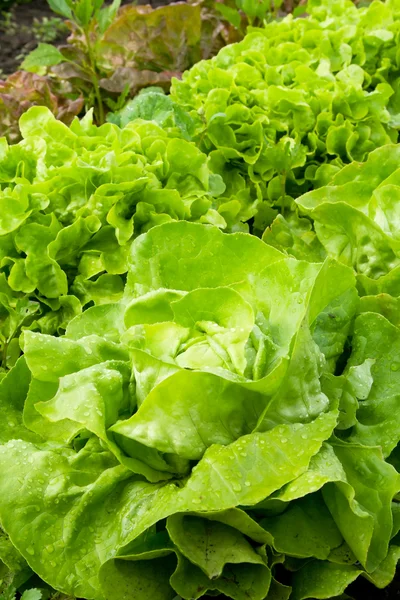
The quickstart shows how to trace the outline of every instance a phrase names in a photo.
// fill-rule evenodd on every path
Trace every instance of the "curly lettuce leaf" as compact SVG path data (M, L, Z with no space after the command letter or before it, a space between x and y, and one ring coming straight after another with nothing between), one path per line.
M172 100L183 107L197 121L195 139L211 155L213 164L226 183L226 191L220 202L231 220L234 214L244 221L255 218L251 226L256 233L262 232L271 222L271 208L279 209L284 218L294 211L293 199L328 182L341 165L354 161L364 161L373 150L397 140L398 89L395 62L398 41L397 32L398 11L394 5L379 3L357 9L349 2L335 2L332 9L329 3L308 3L308 16L303 19L289 17L265 24L263 29L250 29L243 41L223 48L214 59L200 62L183 75L182 81L174 78L171 91ZM274 226L274 235L279 235L297 252L319 252L321 248L317 242L309 249L310 235L293 243L283 219Z

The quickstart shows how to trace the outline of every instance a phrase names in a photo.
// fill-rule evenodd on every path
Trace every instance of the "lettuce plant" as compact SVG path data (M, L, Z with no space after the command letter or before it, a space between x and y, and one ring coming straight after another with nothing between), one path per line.
M75 120L69 128L59 121L45 107L33 107L21 117L20 127L24 140L18 144L9 146L2 139L0 163L0 261L2 269L0 277L0 291L2 367L10 366L19 355L18 338L22 327L36 328L46 333L63 332L70 319L88 305L117 301L123 293L129 247L135 237L155 225L168 221L185 219L227 227L224 218L216 209L215 198L225 189L221 177L210 172L207 157L190 142L182 138L182 130L174 126L163 129L155 124L139 120L122 130L112 123L97 127L92 124L90 112L82 121Z
M105 600L199 598L207 593L220 593L237 600L330 598L338 596L360 575L382 588L391 581L400 552L398 499L400 476L395 467L400 430L394 409L397 399L399 328L389 320L379 297L359 298L354 270L330 257L320 264L291 258L247 233L224 234L210 225L180 222L156 226L135 241L130 254L127 285L121 302L92 307L69 323L64 337L24 331L24 355L0 383L0 520L8 537L0 548L1 560L9 539L14 557L13 578L31 570L58 591L81 598ZM282 568L292 575L290 587L280 582Z
M129 95L135 95L140 89L153 85L160 85L169 90L171 76L180 76L182 72L200 60L214 56L223 45L241 38L234 29L220 19L217 13L205 2L188 4L178 3L154 9L149 6L126 6L119 10L121 0L105 4L103 0L48 0L50 7L58 14L64 17L71 32L67 45L58 48L50 44L42 43L26 57L21 66L22 70L43 75L49 74L59 82L69 81L73 94L84 97L87 109L93 107L96 124L103 125L108 109L116 110L124 103Z
M230 0L217 0L215 4L215 8L223 17L228 22L239 32L245 32L248 26L261 27L264 23L277 18L285 14L292 13L296 16L305 14L307 9L306 0Z
M372 152L365 163L353 163L345 167L334 175L328 185L308 193L295 200L299 211L286 219L279 215L264 233L263 238L267 243L291 255L308 260L323 260L328 255L353 268L357 275L359 289L365 294L372 295L387 292L393 296L398 296L397 279L400 269L400 249L398 232L399 170L400 145L388 145Z
M57 118L68 125L72 122L73 118L80 113L83 107L83 98L69 99L67 90L57 87L50 78L27 72L19 71L0 81L0 136L5 136L10 143L20 142L19 118L33 105L47 106Z
M260 234L276 215L275 208L284 214L295 209L293 199L311 189L324 185L340 167L355 160L362 161L376 148L398 140L398 81L399 7L396 1L374 2L368 7L357 8L347 0L325 2L309 1L309 18L296 18L290 15L281 21L268 23L263 29L252 29L243 41L225 48L212 60L199 63L184 75L182 81L173 80L171 99L186 109L197 122L196 139L201 149L209 154L212 168L224 178L227 190L220 200L226 220L247 220L254 218L253 231Z
M92 123L92 113L66 127L44 107L31 108L19 121L24 140L14 146L0 141L0 333L2 369L0 383L0 600L67 600L73 598L92 600L187 600L221 594L234 600L293 600L345 598L345 589L360 576L382 589L393 579L400 553L400 428L397 417L400 340L398 215L397 210L399 146L389 142L397 140L397 3L393 0L357 10L344 2L311 3L311 18L271 24L192 70L168 98L158 87L147 90L100 128ZM248 220L256 233L272 222L260 239L245 232Z

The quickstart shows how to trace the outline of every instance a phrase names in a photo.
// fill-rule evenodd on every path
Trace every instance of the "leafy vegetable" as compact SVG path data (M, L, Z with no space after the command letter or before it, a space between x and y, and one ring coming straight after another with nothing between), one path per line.
M227 231L248 230L260 232L275 219L278 208L281 214L263 238L271 245L286 250L301 260L320 262L326 257L326 245L304 216L298 217L292 197L332 179L342 163L358 153L363 160L371 149L398 136L395 127L395 93L389 96L396 87L391 68L385 71L386 84L378 78L379 65L397 48L394 34L367 54L361 51L355 40L369 41L369 24L374 28L385 18L389 32L397 26L396 4L375 4L367 9L358 9L345 3L335 4L336 18L331 20L322 6L311 4L312 18L286 19L250 34L243 43L229 46L214 60L201 63L185 76L183 84L177 82L171 97L152 86L109 119L123 127L123 131L110 124L97 128L90 123L90 116L66 129L41 108L26 112L21 121L22 143L5 149L0 159L4 219L0 231L0 258L3 272L1 304L4 317L1 334L3 368L12 366L19 355L18 338L26 326L45 333L64 332L69 320L87 306L119 300L123 292L126 257L133 238L153 226L169 220L187 220L213 224ZM342 134L343 127L370 133L365 146L357 142L352 152L339 153L336 160L328 164L328 139ZM366 111L352 115L343 103L354 94L354 107L361 99ZM336 53L327 50L339 40L345 39L340 65ZM187 113L188 103L204 101L203 109ZM220 123L232 109L232 129ZM279 57L278 64L268 65L263 55ZM309 41L312 36L326 42L318 46ZM322 135L311 154L309 143ZM229 136L239 126L237 143ZM311 126L298 137L297 127ZM285 65L288 55L295 57L290 67ZM221 147L216 139L227 136ZM385 259L391 266L391 249ZM320 124L332 118L328 128ZM248 62L255 52L254 66ZM208 126L204 130L202 110ZM227 98L223 107L217 99Z
M396 276L399 259L399 250L397 229L398 193L397 181L399 146L388 145L370 154L365 164L353 163L337 173L328 185L303 196L297 200L300 212L312 218L317 237L327 254L334 256L342 262L351 266L359 273L360 283L368 288L370 279L378 281L390 272L392 278Z
M57 48L49 44L42 43L26 57L20 68L28 72L50 75L59 82L69 82L73 94L83 96L87 108L93 107L95 120L98 125L104 124L106 111L110 108L115 111L123 105L129 95L135 95L139 90L148 86L159 85L169 89L171 77L179 75L199 60L215 55L222 46L241 37L227 23L222 22L217 12L209 6L210 2L188 4L178 3L154 9L149 6L126 6L119 10L120 0L105 4L103 0L49 0L50 7L58 14L68 19L67 24L71 32L67 45Z
M190 140L194 134L195 128L195 122L180 106L171 100L171 97L165 94L162 88L154 86L141 90L136 97L128 102L121 110L114 113L109 113L107 117L108 121L116 124L123 128L130 122L136 119L141 119L154 122L165 129L174 128L181 133L182 137Z
M357 293L354 270L330 257L320 264L292 258L246 233L225 234L210 225L174 221L156 226L135 240L128 257L128 279L121 302L93 306L70 322L63 338L26 330L24 334L24 355L0 384L0 410L7 415L1 426L0 467L0 520L23 562L55 589L75 597L112 600L134 598L198 598L207 593L222 593L234 599L297 598L329 598L340 593L360 575L383 587L393 576L399 552L396 542L400 474L385 458L399 444L400 430L393 426L388 439L378 426L369 430L366 421L382 414L378 398L391 409L392 370L386 367L387 356L395 347L377 343L372 323L379 322L382 339L384 328L396 330L376 306L366 313ZM292 590L278 582L277 562L294 571ZM340 375L336 375L350 334L353 350Z
M19 71L0 82L0 134L7 137L10 142L15 143L21 139L18 123L20 117L30 106L35 105L47 106L58 119L69 125L75 116L81 112L83 105L83 99L79 98L75 100L68 99L66 91L57 88L51 79L26 72Z
M376 148L398 140L398 70L397 66L399 11L398 3L377 1L365 8L358 8L346 0L323 2L315 0L308 3L309 18L294 18L290 15L281 21L269 22L264 29L251 29L242 42L223 48L215 59L200 62L183 76L182 82L174 78L171 93L172 100L188 111L197 124L195 138L202 150L209 154L211 167L224 178L226 190L220 201L220 211L229 223L254 219L252 230L261 234L277 215L271 208L277 208L285 217L296 208L292 200L307 191L325 185L344 163L365 160L370 152Z
M392 0L359 9L343 0L328 3L311 0L308 19L287 19L250 32L243 42L225 48L215 59L200 63L173 86L171 97L155 86L143 92L100 127L92 124L92 113L66 127L44 107L32 108L19 120L23 141L13 146L0 141L0 285L2 370L0 380L0 582L3 600L66 600L71 597L93 600L189 600L219 593L236 600L292 600L346 598L345 589L360 576L383 588L393 579L400 553L400 429L397 420L400 335L397 191L398 187L397 98L398 3ZM71 13L86 33L94 16L105 37L116 2L99 14L99 2L52 0L52 7L65 17ZM176 24L147 9L135 8L138 21L176 30ZM174 48L163 44L158 60L171 59ZM152 43L140 59L151 64L156 49ZM55 52L40 47L41 60L58 60ZM104 45L104 61L115 54ZM263 232L262 240L245 232Z
M357 274L359 291L364 297L362 303L363 311L381 312L394 325L398 325L399 268L400 250L398 235L398 167L399 145L387 145L371 153L365 163L355 162L338 171L326 186L310 192L296 199L298 212L285 220L280 214L265 232L263 238L270 245L290 255L311 260L320 260L330 256L353 268Z
M2 316L0 335L3 367L12 366L19 354L17 340L23 327L49 333L64 332L68 322L90 303L102 304L118 300L122 296L127 265L127 254L133 238L156 224L174 220L187 219L227 227L223 217L217 212L214 198L223 192L224 186L219 175L214 175L207 166L207 157L191 143L181 138L181 130L174 126L167 130L140 120L122 130L115 125L107 124L99 128L92 125L90 112L81 122L75 120L70 129L55 119L47 108L34 107L23 115L20 125L24 140L19 144L10 147L3 139L3 150L0 159L1 201L0 234L0 261L2 268L0 283L0 301Z

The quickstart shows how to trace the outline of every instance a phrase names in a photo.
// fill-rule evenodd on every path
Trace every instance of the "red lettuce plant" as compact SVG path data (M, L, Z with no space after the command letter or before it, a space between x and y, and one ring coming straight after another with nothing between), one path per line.
M56 89L56 84L48 77L22 71L18 71L4 80L0 80L0 136L6 136L10 142L16 142L21 138L18 123L20 116L30 107L36 105L46 106L53 112L55 116L66 124L70 124L74 116L80 113L83 107L83 98L71 99Z
M108 108L115 110L123 105L128 96L133 96L144 87L158 85L168 90L172 77L177 77L200 60L209 58L217 53L226 44L237 40L240 35L229 23L223 21L219 14L208 1L188 3L180 2L154 9L150 6L126 6L119 10L119 1L115 0L110 6L102 7L102 3L94 0L72 0L61 2L48 0L54 10L68 19L67 23L71 31L67 45L57 48L48 44L41 44L23 61L22 68L30 72L49 74L61 81L67 80L76 94L82 94L87 107L94 106L95 119L99 124L103 123Z

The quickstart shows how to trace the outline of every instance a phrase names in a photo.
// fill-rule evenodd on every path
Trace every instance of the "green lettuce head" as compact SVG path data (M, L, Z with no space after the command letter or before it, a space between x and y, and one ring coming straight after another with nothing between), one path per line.
M400 486L394 458L400 434L394 420L389 440L378 423L385 411L393 411L395 372L386 368L390 350L383 343L384 327L395 339L398 329L377 306L365 313L359 298L353 269L330 257L321 263L294 259L246 233L224 234L212 226L183 222L158 225L134 241L128 257L128 279L122 300L90 308L69 323L65 336L59 338L28 330L23 333L24 356L0 383L0 405L4 417L0 430L0 521L22 564L18 571L29 568L54 588L75 597L99 600L198 598L218 592L233 599L324 598L338 596L359 574L384 587L393 577L399 550L396 540L400 522L395 502ZM292 572L292 587L281 584L277 564Z
M19 354L17 340L23 327L49 334L65 332L66 324L87 306L118 301L122 297L127 269L127 256L133 239L157 224L181 220L209 223L226 229L227 223L217 209L216 197L225 189L222 179L210 170L207 157L192 143L151 123L139 119L122 129L109 123L99 128L92 124L91 112L69 127L58 121L45 107L33 107L23 115L20 122L23 141L10 147L3 138L0 144L0 264L1 268L0 299L1 320L0 341L3 369L12 366Z
M352 2L339 0L332 2L308 2L308 18L294 18L290 15L283 19L269 23L262 29L250 28L244 41L224 47L214 59L199 62L179 80L173 80L171 95L172 101L186 109L197 124L194 137L205 152L209 154L213 170L222 176L227 188L219 198L219 210L228 223L253 219L252 230L259 234L271 223L276 213L272 209L278 209L284 216L295 209L293 199L328 182L334 173L346 163L365 160L371 151L398 139L399 90L397 69L399 10L396 2L374 2L367 7L357 9Z
M328 256L354 269L357 276L359 290L362 295L374 295L385 293L395 297L399 296L400 251L399 224L399 169L400 145L387 145L371 153L365 163L354 162L340 170L332 179L328 185L307 193L296 200L297 213L285 218L280 214L262 236L264 241L288 255L309 260L320 260Z

